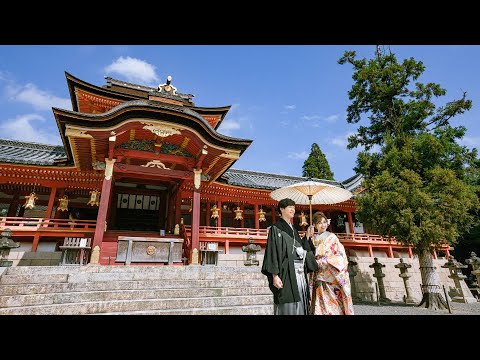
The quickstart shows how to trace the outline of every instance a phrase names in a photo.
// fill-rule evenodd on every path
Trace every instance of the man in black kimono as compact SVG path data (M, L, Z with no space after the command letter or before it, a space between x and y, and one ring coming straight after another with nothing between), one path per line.
M310 240L302 239L299 235L298 231L292 226L291 222L295 213L295 202L288 198L279 201L278 207L281 217L277 222L270 227L261 272L267 276L270 290L272 291L274 298L274 315L305 315L309 314L309 305L310 297L307 279L307 273L318 270L318 268L313 251L314 247Z

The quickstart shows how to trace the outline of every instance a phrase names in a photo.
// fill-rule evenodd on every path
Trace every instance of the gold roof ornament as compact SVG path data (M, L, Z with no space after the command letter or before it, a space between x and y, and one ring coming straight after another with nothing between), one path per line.
M90 199L87 203L87 205L96 206L94 205L99 206L100 195L100 191L99 191L95 189L95 190L90 191Z
M302 211L300 215L299 214L300 222L300 226L304 226L308 225L307 219L307 215L305 215L303 211Z
M243 219L242 212L243 214L243 210L241 210L239 206L236 207L238 208L234 210L235 214L235 220L241 220Z
M214 218L215 219L219 217L219 210L216 204L214 204L211 209L211 218Z
M25 196L26 201L24 205L25 209L33 209L35 206L35 202L38 198L38 196L34 193L36 192L33 192L29 194L31 195Z
M64 211L68 211L68 204L69 200L67 195L65 195L61 198L59 198L59 207L58 205L57 210Z
M266 212L264 211L263 210L262 206L258 213L259 217L259 221L262 222L266 221Z

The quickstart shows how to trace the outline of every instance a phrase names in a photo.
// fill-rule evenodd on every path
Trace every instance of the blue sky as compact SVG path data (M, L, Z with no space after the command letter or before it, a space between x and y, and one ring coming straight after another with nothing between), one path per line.
M252 139L253 143L235 164L233 168L301 176L303 163L309 153L312 143L316 142L325 154L336 179L342 181L353 175L358 149L346 150L347 136L357 130L359 124L348 124L345 117L349 102L347 93L353 84L351 66L336 64L345 50L356 50L360 57L373 57L375 45L213 45L83 46L1 45L0 53L0 137L41 143L60 144L60 139L51 108L56 107L72 110L64 71L99 87L105 84L105 76L145 85L157 86L165 81L168 74L173 77L172 83L180 93L193 93L195 105L204 107L233 106L218 131L234 137ZM472 110L454 119L451 124L465 126L468 130L461 144L478 148L480 144L480 70L480 46L420 45L409 46L391 45L391 49L399 60L410 57L423 61L427 69L418 81L438 83L448 91L439 104L459 98L465 90L473 103Z

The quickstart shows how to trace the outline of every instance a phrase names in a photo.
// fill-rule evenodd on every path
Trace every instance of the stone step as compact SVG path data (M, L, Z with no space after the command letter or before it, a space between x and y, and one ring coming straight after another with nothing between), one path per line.
M266 295L270 294L268 287L230 288L208 288L160 289L132 290L98 291L45 294L24 295L0 296L0 308L31 306L58 304L77 303L107 301L124 300L166 299L181 298L215 297L236 296L247 296Z
M153 299L137 300L120 300L93 302L44 305L2 308L0 310L0 315L77 315L120 312L162 310L207 308L230 307L260 305L273 305L273 297L270 295L242 296L214 297L186 298Z
M184 309L160 310L141 311L123 312L114 312L104 313L100 315L273 315L273 304L267 305L253 305L247 306L225 307L198 308Z
M60 283L19 284L17 285L0 285L0 296L26 295L56 293L96 291L111 290L133 290L160 289L203 288L220 287L225 288L236 287L243 288L269 286L266 277L259 279L251 279L240 276L235 279L191 280L151 280L117 281L86 282Z
M5 275L5 274L0 277L0 285L25 284L55 283L66 283L70 275L71 274L33 274L29 275L25 274L19 275Z
M156 266L144 265L140 266L118 265L91 265L81 266L72 265L68 266L23 266L9 267L4 275L44 274L63 274L86 273L161 273L168 274L191 273L259 273L261 269L257 266L250 267L248 266L241 267L205 265L206 266Z

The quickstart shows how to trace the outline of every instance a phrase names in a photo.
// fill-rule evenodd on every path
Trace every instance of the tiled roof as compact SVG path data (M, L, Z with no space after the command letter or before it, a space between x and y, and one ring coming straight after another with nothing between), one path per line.
M57 146L11 140L0 139L0 162L4 162L21 164L44 165L54 165L54 160L65 158L66 156L63 146ZM218 179L228 184L250 188L272 190L309 179L305 177L291 176L254 171L235 169L229 169ZM352 192L360 186L363 179L363 175L356 175L342 182L313 178L314 181L319 181L344 188Z
M299 177L277 174L267 173L254 171L234 169L229 169L220 177L228 184L252 188L273 190L296 183L309 180L307 177ZM346 189L353 192L360 184L363 179L363 175L356 175L343 182L312 178L313 181L319 181Z
M4 162L20 164L45 165L53 165L55 160L65 158L66 156L63 146L49 145L12 140L0 139L0 162Z

